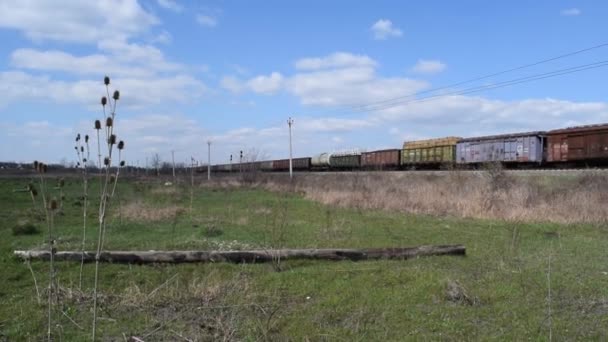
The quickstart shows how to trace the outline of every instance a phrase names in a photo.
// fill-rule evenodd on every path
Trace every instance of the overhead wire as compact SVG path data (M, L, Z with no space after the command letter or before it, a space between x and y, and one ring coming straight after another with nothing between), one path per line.
M317 111L320 112L331 112L349 110L357 112L356 111L377 105L401 100L425 94L433 93L439 91L456 87L478 81L520 70L547 63L576 55L608 46L608 43L604 43L567 53L518 66L504 70L453 83L446 85L407 94L392 98L376 101L369 102L365 104L352 105L348 105L337 107L324 111Z

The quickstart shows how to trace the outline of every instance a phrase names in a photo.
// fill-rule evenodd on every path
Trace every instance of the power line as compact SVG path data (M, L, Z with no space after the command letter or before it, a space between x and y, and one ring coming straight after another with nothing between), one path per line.
M523 77L483 86L479 86L451 92L433 95L421 98L397 102L357 111L354 112L361 113L370 112L387 109L401 105L406 105L411 103L424 102L433 99L450 96L461 95L495 89L518 84L564 75L601 67L608 66L608 60L604 60L598 62L590 63L573 67Z
M539 65L586 52L608 46L608 43L604 43L586 48L538 61L522 65L497 72L492 73L446 85L418 92L408 94L393 98L378 101L370 102L366 104L344 106L343 108L351 109L352 110L363 109L367 107L399 100L416 96L435 92L486 79L493 77Z
M410 101L404 100L417 96L431 93L486 79L550 62L608 46L608 42L596 45L567 53L511 68L446 85L422 91L412 93L393 98L370 102L366 104L352 105L346 105L325 110L320 110L308 113L315 114L331 114L339 116L350 115L357 113L363 113L386 109L407 103L414 102L420 102L421 99L415 98ZM270 124L266 124L265 127L280 127L280 121ZM449 96L445 93L437 95L428 96L422 99ZM477 86L484 89L477 90L480 91L486 90L486 86ZM448 94L458 94L461 90ZM302 115L317 116L305 113ZM487 90L498 88L503 88L501 87L489 88ZM518 82L513 84L525 83L523 82ZM470 91L470 88L464 90ZM505 81L512 82L515 80Z

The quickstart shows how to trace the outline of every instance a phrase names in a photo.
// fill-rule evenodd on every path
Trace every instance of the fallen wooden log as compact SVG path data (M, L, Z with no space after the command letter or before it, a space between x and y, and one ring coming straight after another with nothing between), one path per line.
M177 263L218 262L251 263L269 262L276 260L310 259L317 260L349 260L353 261L383 259L407 259L425 256L444 255L465 255L465 247L461 245L440 245L434 246L429 245L416 247L398 248L352 249L288 249L266 250L228 251L105 251L100 254L100 262L145 264L149 263ZM49 260L50 252L41 250L31 250L27 251L18 250L14 251L15 257L25 260ZM78 251L57 251L54 255L54 261L82 261L83 253ZM84 258L84 262L95 262L95 252L84 252Z

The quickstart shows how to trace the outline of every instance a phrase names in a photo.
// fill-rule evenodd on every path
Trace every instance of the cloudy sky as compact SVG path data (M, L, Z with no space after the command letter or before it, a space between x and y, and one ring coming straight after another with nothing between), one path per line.
M51 0L0 0L0 160L75 160L73 141L76 134L93 134L93 120L103 117L99 101L104 92L103 75L112 77L112 87L121 90L116 127L119 137L126 141L128 162L141 165L156 152L166 161L174 149L177 161L206 158L206 142L211 139L213 162L227 162L230 154L254 149L267 158L282 158L288 155L287 117L294 117L294 154L302 157L325 151L398 147L405 140L453 135L464 136L547 129L580 124L608 122L607 66L519 84L503 82L608 60L608 46L463 84L453 84L608 43L608 3L601 1L345 1L303 1Z

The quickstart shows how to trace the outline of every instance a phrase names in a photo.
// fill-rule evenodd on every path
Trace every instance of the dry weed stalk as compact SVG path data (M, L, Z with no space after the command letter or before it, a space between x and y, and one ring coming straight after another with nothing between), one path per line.
M53 297L55 294L55 286L54 251L53 224L53 214L55 209L57 209L57 204L56 200L47 201L47 195L46 180L44 176L48 170L48 166L42 162L34 161L33 166L39 176L41 194L47 227L49 252L50 256L49 273L47 324L47 337L48 341L52 341L52 319Z
M99 224L98 239L95 257L95 272L93 293L93 310L92 341L96 339L99 272L99 260L103 246L106 227L106 220L107 208L116 188L120 167L125 164L121 159L121 152L124 147L124 142L120 141L117 148L119 152L118 167L115 175L111 175L112 157L118 139L114 133L114 123L116 115L116 106L120 96L119 90L115 90L112 97L110 97L109 87L110 79L107 75L104 80L107 96L102 97L101 103L105 120L105 140L107 148L107 155L104 159L104 169L99 168L102 175L100 178L102 184L99 208L99 216L98 220ZM99 138L101 128L101 124L99 120L95 120L95 127ZM99 155L101 156L100 142L98 138L98 143ZM108 107L109 113L106 112L106 106ZM112 177L114 178L112 186Z
M89 140L89 136L85 134L84 142L85 140L84 147L81 143L81 137L79 133L76 138L76 144L75 148L78 160L77 165L82 169L83 187L83 220L82 243L81 247L82 255L79 276L79 289L82 289L83 272L85 255L86 241L87 212L88 206L88 176L87 165L90 155ZM86 148L86 156L85 153L85 146Z

